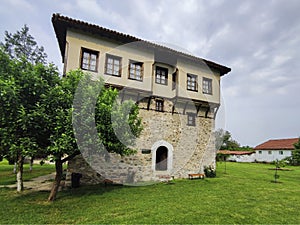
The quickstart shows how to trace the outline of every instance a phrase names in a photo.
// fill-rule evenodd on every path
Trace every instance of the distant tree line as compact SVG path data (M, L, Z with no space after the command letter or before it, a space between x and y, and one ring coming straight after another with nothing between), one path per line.
M228 131L220 128L214 132L215 140L215 146L217 150L223 150L242 151L253 151L253 148L249 146L241 146L237 141L233 139L231 133Z

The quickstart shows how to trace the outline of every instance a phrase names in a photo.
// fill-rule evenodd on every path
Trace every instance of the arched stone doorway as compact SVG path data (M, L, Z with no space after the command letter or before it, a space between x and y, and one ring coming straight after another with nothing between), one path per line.
M156 153L155 170L159 171L163 171L167 170L168 163L167 158L168 160L168 150L165 146L161 146L157 148Z
M155 142L151 149L152 151L152 169L155 171L167 172L171 172L173 160L173 146L169 143L165 141L162 140L160 141Z

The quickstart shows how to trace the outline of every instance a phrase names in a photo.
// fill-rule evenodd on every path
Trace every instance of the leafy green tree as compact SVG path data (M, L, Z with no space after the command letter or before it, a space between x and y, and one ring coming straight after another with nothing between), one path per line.
M52 131L50 137L51 143L47 150L49 155L53 156L56 167L56 174L53 187L48 198L49 201L53 201L56 197L61 180L63 171L63 163L71 159L81 153L77 143L80 143L80 148L88 149L89 152L104 152L103 145L110 152L115 152L122 155L131 154L135 152L131 147L135 140L130 135L131 132L135 137L139 135L142 129L141 120L138 116L138 107L132 102L126 102L123 104L114 104L118 94L117 89L105 88L102 80L93 80L89 74L85 74L79 70L68 72L66 77L62 78L60 84L53 89L45 99L46 104L42 104L47 107L43 110L47 113L48 120L47 121L48 130ZM130 131L121 128L126 124L130 125ZM115 134L116 129L122 129L120 136ZM113 123L111 119L112 115L116 116ZM131 114L126 115L126 113L129 109ZM128 141L125 143L120 141L120 139ZM95 127L95 129L90 128Z
M12 59L0 48L0 61L1 65L0 70L0 119L1 123L0 130L0 147L2 156L17 159L17 191L23 191L23 164L25 156L33 156L42 149L49 145L48 136L48 132L44 126L45 122L44 117L40 110L43 98L52 87L56 85L59 78L57 69L51 65L47 66L40 64L33 65L24 58L18 60Z
M289 157L287 157L287 160L290 165L299 166L300 164L300 137L298 141L298 142L294 144L295 150L292 151L292 155Z
M47 155L51 155L55 163L56 170L56 174L52 189L48 200L54 200L57 191L62 177L63 171L63 163L67 161L72 156L80 153L78 150L74 136L72 126L72 106L73 98L80 76L76 76L76 74L71 74L66 78L61 79L57 86L56 86L45 96L43 106L43 115L45 115L46 127L47 130L50 131L49 137L50 143L47 149ZM68 157L64 158L65 154Z
M232 139L231 133L222 129L218 129L215 133L214 132L215 136L216 149L227 150L236 150L240 148L240 144L236 141Z
M0 44L3 48L6 53L13 59L17 59L20 60L24 58L33 64L41 63L44 64L46 63L47 55L44 51L44 50L43 46L39 47L33 36L29 34L29 28L27 25L23 25L25 26L21 28L21 30L13 34L8 32L9 31L5 31L5 42Z

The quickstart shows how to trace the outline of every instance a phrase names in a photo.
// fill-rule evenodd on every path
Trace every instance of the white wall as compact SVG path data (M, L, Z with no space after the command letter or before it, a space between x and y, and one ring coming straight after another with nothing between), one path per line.
M277 160L275 159L281 160L287 157L291 156L291 150L257 150L256 149L255 156L256 161L261 162L271 162ZM281 151L282 151L283 154L280 154Z
M228 161L243 162L254 162L255 160L255 153L254 153L250 155L232 155L227 159Z
M112 41L108 41L79 31L72 30L68 30L66 40L67 42L66 49L65 63L64 67L66 72L80 68L81 60L82 48L90 49L99 53L97 61L97 71L94 72L88 71L95 75L99 75L103 77L106 83L114 85L127 87L141 90L151 92L153 91L153 95L169 98L172 98L176 96L176 91L172 89L172 75L178 68L177 81L177 93L179 97L190 99L194 99L212 103L220 104L220 73L199 62L187 62L177 59L177 64L172 66L164 63L155 62L155 56L153 52L149 50L134 48L134 44L119 45L119 44ZM105 74L105 62L107 53L116 56L121 57L121 66L122 64L121 76L113 76ZM139 62L143 62L143 82L139 81L128 79L128 68L129 60L134 60ZM155 79L155 66L160 66L168 69L168 85L156 84ZM198 80L198 91L193 91L187 90L187 72L197 76ZM202 86L203 78L208 78L212 80L212 94L202 94Z

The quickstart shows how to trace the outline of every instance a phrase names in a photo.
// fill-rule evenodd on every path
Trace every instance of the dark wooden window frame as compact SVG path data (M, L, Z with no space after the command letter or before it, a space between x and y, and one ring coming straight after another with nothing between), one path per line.
M155 74L155 83L164 85L168 85L168 69L163 67L157 66L156 65ZM162 70L165 73L164 78L163 80L162 77L163 77ZM166 81L164 82L166 83L162 83L162 80Z
M208 94L212 95L213 92L212 87L212 79L203 77L202 88L202 89L203 94ZM205 87L206 86L205 82L206 83L207 81L207 89L203 87Z
M143 80L143 75L144 69L143 67L144 63L142 62L131 60L129 60L128 71L128 79L134 80L142 82ZM141 67L140 68L140 78L142 79L137 79L137 66ZM134 73L131 73L132 69L133 69ZM134 65L134 68L130 67L133 65ZM132 74L133 76L133 77L131 76Z
M97 51L82 47L81 50L80 67L83 70L95 72L99 71L98 70L98 65L99 51ZM94 56L96 57L95 62L95 69L91 69L92 64L91 66L92 58ZM86 63L84 63L84 59L88 60L88 62ZM86 53L88 56L88 58L84 58L85 56ZM83 65L87 65L87 67L85 66Z
M187 77L187 90L191 91L198 92L198 76L193 74L189 74L188 72Z
M187 125L190 126L196 126L196 113L187 113Z
M174 72L172 75L172 90L175 90L177 85L177 72Z
M118 77L121 77L122 71L122 57L117 56L109 54L106 54L105 65L105 74ZM115 61L119 61L119 67L117 71L118 71L118 75L114 74L116 63L115 65ZM108 66L109 62L108 64L109 59L111 59L114 61L111 63L112 67L113 68L108 68ZM110 72L107 70L111 70L111 72Z
M156 100L155 104L156 102L156 105L155 110L161 112L163 112L164 106L164 101L162 100Z

